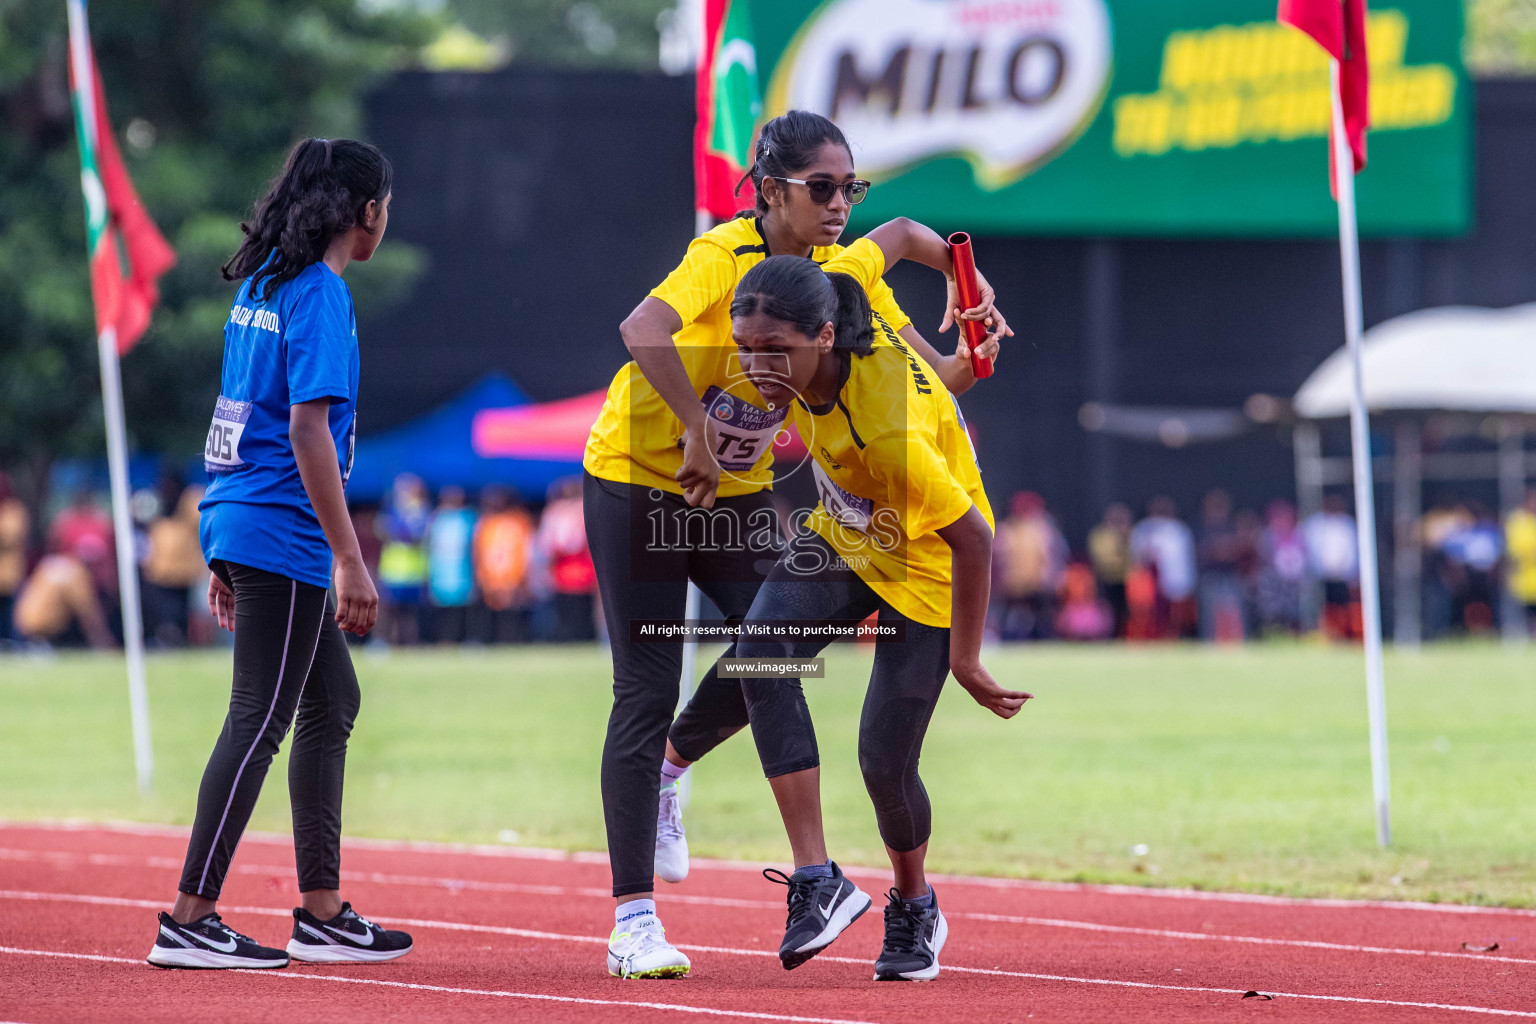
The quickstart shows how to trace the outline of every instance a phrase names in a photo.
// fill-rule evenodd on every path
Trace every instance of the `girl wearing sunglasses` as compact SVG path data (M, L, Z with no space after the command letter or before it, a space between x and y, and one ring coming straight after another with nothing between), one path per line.
M786 254L825 263L844 249L836 243L869 183L856 178L849 146L838 127L820 115L793 110L762 127L749 176L756 192L756 207L693 241L684 260L628 317L620 329L633 359L615 377L584 454L584 513L611 643L614 671L614 701L603 751L601 781L617 918L608 949L608 971L622 977L674 977L688 974L689 959L667 941L655 911L653 874L677 882L687 873L687 854L677 802L678 781L691 761L749 723L739 685L709 672L669 740L682 662L682 641L649 642L632 633L632 623L682 618L691 579L732 623L743 619L783 543L771 497L773 451L789 410L767 407L742 371L732 339L729 303L746 271L772 255ZM941 356L917 333L882 280L870 283L868 299L873 319L908 341L954 393L975 383L964 341L953 356ZM1011 333L983 281L981 306L962 311L952 284L941 332L959 316L990 323L995 337ZM980 354L995 355L997 343L990 338Z

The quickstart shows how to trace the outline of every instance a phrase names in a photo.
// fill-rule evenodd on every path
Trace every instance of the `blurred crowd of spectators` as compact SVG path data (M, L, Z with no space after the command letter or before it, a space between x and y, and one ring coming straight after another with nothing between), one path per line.
M596 638L596 578L585 535L580 479L570 477L552 485L537 516L510 489L487 486L473 505L462 487L442 487L435 502L422 479L403 473L380 508L354 511L354 523L368 564L378 584L381 601L380 634L385 643L402 645L431 642L521 643L535 641L571 642Z
M1319 511L1300 521L1292 503L1275 499L1260 512L1235 508L1226 491L1207 492L1192 527L1169 497L1153 497L1139 522L1125 504L1111 505L1077 549L1070 546L1040 495L1016 493L998 527L994 555L993 633L1002 640L1197 639L1222 643L1318 631L1332 639L1358 639L1362 632L1359 587L1360 562L1356 523L1344 498L1330 493ZM1524 615L1527 632L1536 616L1536 490L1501 522L1479 503L1444 497L1422 516L1416 527L1424 555L1421 608L1424 637L1489 634L1500 624L1505 586Z
M1221 642L1317 632L1338 640L1360 637L1359 556L1355 522L1343 498L1329 494L1322 509L1301 522L1292 504L1276 499L1262 510L1236 509L1224 490L1209 491L1191 525L1169 497L1154 497L1139 520L1126 505L1113 504L1077 546L1069 544L1042 497L1029 491L1014 495L996 530L991 634L1002 640L1200 639ZM585 535L579 479L558 480L535 510L506 488L488 487L473 501L460 487L443 487L434 498L421 478L404 473L380 506L354 509L354 524L381 596L380 624L367 642L380 644L569 642L596 639L601 628L594 570ZM21 646L114 646L123 638L113 528L103 495L83 489L40 530L0 472L0 649ZM1501 625L1507 591L1529 626L1536 620L1536 490L1502 522L1478 503L1444 496L1422 515L1416 526L1424 555L1421 616L1424 637L1489 634ZM172 647L228 642L206 613L207 571L198 540L200 488L168 479L133 494L134 548L141 588L145 638L152 647Z
M419 477L402 475L381 507L353 510L354 525L381 598L380 624L367 642L406 645L431 642L507 643L590 640L596 637L595 575L585 539L579 479L566 479L552 485L541 510L530 509L510 489L487 487L474 506L461 488L445 487L434 500ZM83 489L41 530L0 472L0 648L120 646L123 635L114 529L105 495ZM136 491L132 498L134 538L146 643L165 648L228 642L207 614L205 595L209 574L200 549L198 505L204 489L167 478L157 487Z

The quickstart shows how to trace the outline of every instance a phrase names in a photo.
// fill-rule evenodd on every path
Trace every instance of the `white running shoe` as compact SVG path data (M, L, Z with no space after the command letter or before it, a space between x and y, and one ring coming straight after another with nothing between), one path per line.
M616 926L610 938L607 956L608 971L613 977L653 979L685 977L689 973L691 964L687 956L666 940L664 927L654 915L648 915L625 923L622 931Z
M680 801L680 779L662 787L660 794L654 860L654 870L656 875L666 882L679 883L687 877L689 869L689 857Z

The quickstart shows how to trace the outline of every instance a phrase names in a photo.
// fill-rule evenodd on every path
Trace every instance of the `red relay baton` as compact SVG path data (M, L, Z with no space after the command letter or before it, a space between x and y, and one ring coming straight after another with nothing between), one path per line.
M948 237L961 311L977 307L980 303L980 294L970 236L964 232L955 232ZM989 378L993 372L993 359L976 354L979 347L987 338L987 330L984 322L956 318L971 351L971 366L976 379Z

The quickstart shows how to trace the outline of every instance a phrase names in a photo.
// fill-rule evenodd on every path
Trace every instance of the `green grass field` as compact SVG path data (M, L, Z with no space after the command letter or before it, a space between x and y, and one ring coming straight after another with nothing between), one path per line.
M984 713L953 683L941 703L925 748L923 774L935 806L934 869L1064 880L1109 881L1292 894L1536 904L1536 687L1530 655L1491 647L1447 647L1387 659L1396 839L1389 853L1374 845L1361 661L1357 651L1268 645L1235 650L1036 647L992 652L987 661L999 678L1038 695L1011 723ZM348 834L603 849L597 765L608 704L607 655L594 648L430 651L356 656L365 700L351 748L346 809ZM210 653L152 657L149 673L157 767L154 793L142 797L134 787L122 661L84 654L45 660L0 657L0 816L189 822L198 779L228 701L229 655ZM868 654L840 648L829 658L828 679L807 684L819 731L830 850L846 863L881 864L885 861L857 769L855 738ZM689 840L698 855L781 859L788 851L749 737L727 742L696 770ZM285 830L287 809L281 757L255 814L255 829Z

